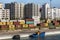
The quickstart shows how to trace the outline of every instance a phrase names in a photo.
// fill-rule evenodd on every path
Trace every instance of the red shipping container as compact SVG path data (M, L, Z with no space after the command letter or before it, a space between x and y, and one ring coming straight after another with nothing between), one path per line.
M16 30L17 29L21 29L23 27L20 25L15 25Z
M30 29L31 28L34 28L35 27L34 24L29 24Z
M20 23L18 22L13 22L14 25L20 25Z
M44 27L44 23L40 23L40 26L43 27Z
M6 25L1 25L1 30L7 30L8 28L8 26Z
M56 23L58 21L54 20L53 19L53 23Z
M59 22L57 22L56 21L55 26L58 26L59 24Z

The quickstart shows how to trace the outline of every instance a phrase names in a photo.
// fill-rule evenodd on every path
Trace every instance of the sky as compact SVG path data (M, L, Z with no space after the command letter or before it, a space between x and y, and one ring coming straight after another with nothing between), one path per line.
M33 3L37 4L42 5L45 3L50 3L50 0L0 0L0 2L4 3L5 4L6 3L15 2L27 4L28 3ZM60 4L59 6L60 2L60 0L52 0L51 3L52 7L56 7L60 8Z

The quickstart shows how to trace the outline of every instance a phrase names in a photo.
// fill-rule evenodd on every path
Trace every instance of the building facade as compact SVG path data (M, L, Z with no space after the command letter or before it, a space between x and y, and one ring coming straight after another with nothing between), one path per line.
M10 18L10 10L8 9L0 9L0 21L7 21L8 20L9 22Z
M48 19L48 10L50 7L51 6L47 3L46 2L43 6L42 4L42 10L41 15L41 19Z
M35 16L39 16L40 18L40 6L36 4L30 3L29 3L25 5L24 8L24 15L25 19L34 17Z
M3 20L8 21L10 20L10 10L8 9L3 9L2 12L2 20L0 21L5 21Z
M25 18L23 17L24 13L24 4L20 3L19 3L13 2L15 3L9 3L5 4L5 8L8 9L10 9L10 20L19 20Z
M48 18L53 20L54 19L60 20L60 9L58 8L52 8L48 9Z
M0 9L3 9L3 5L4 4L0 3Z

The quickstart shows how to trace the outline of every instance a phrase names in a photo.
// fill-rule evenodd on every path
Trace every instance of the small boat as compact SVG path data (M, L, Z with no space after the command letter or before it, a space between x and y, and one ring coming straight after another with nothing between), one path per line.
M35 33L29 36L29 37L33 38L40 37L45 37L45 32L41 32L39 35Z

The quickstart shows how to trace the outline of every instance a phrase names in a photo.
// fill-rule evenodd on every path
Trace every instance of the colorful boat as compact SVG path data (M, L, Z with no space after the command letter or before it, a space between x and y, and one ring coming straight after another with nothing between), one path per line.
M34 38L39 37L45 37L45 32L41 32L39 35L35 33L29 36L30 37Z

